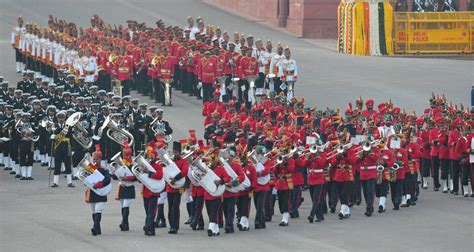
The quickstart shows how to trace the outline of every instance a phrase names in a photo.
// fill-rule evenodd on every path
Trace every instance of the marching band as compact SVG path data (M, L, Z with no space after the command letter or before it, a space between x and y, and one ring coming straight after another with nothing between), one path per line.
M205 205L209 221L207 230L208 236L218 236L222 227L227 234L234 233L235 222L239 231L248 231L251 227L249 219L253 200L255 208L254 229L265 229L274 214L276 201L281 215L280 227L288 226L291 219L300 218L299 208L304 201L303 192L309 189L311 209L308 219L309 223L322 222L328 212L335 213L339 204L338 218L342 220L350 218L352 207L365 201L365 217L373 216L376 207L379 215L387 211L387 197L389 193L394 211L415 205L420 194L419 184L426 190L431 177L435 191L473 197L473 113L462 106L449 103L446 97L433 95L427 108L421 116L406 112L389 101L375 105L371 99L364 102L361 96L341 114L339 109L320 110L306 105L304 99L298 100L294 92L297 79L297 67L289 49L279 45L275 54L270 40L265 47L259 38L254 45L253 37L235 34L233 43L226 32L221 37L220 28L205 27L201 17L196 28L192 18L188 19L189 28L167 27L160 20L154 29L130 20L128 28L107 26L97 15L91 19L92 27L78 30L74 24L50 17L47 30L32 24L24 25L21 16L12 34L12 45L16 53L17 71L23 74L23 79L13 88L0 76L2 89L0 93L0 165L21 180L33 180L33 162L54 171L51 187L58 188L61 174L65 174L68 187L75 187L73 180L80 180L86 187L86 201L91 206L93 225L91 235L100 235L102 213L113 186L117 188L114 198L120 202L122 219L119 225L121 231L130 231L130 207L136 196L135 185L140 183L146 217L143 229L146 236L155 236L155 228L170 226L168 233L177 234L180 228L180 204L183 196L189 218L186 222L195 231L206 229L202 210ZM204 138L200 139L191 128L188 139L172 140L173 128L163 119L164 111L129 96L130 89L136 89L166 106L171 106L171 88L203 98ZM167 222L163 212L165 202L168 206Z

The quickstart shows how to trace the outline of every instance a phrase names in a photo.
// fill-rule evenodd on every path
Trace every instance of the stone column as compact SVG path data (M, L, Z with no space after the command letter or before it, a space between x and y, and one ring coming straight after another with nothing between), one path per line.
M289 0L278 0L278 27L286 27L287 25L287 21L289 13Z

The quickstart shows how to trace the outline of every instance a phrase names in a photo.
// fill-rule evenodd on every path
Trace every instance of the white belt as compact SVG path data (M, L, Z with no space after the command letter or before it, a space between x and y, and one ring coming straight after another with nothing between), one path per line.
M319 173L323 172L323 169L311 169L307 171L310 173Z
M410 161L411 161L415 162L419 160L417 159L411 159Z
M362 169L365 170L371 170L376 169L376 166L363 166Z

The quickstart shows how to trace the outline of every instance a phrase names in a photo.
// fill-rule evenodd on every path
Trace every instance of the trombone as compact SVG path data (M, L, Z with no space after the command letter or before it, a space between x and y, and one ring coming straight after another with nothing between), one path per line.
M339 154L341 154L347 151L352 145L352 143L350 143L343 145L344 144L339 144L337 145L335 150L334 150L328 154L327 159L331 159L338 155Z
M370 151L372 147L379 145L379 144L384 141L381 139L376 139L376 140L369 142L370 141L365 141L365 143L363 145L359 146L355 149L355 155L359 155L360 154L364 151Z

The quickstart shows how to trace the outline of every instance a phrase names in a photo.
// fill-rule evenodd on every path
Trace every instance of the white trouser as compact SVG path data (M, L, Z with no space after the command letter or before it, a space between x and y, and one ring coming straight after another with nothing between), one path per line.
M286 212L282 214L282 222L287 223L289 222L289 214L290 213Z
M190 188L186 188L184 193L183 196L183 200L185 203L189 203L193 202L193 199L190 193Z
M28 166L26 169L26 177L30 178L32 175L32 166Z
M380 197L379 200L379 206L382 206L384 210L386 208L385 205L386 201L386 197Z
M27 167L25 166L21 166L20 169L21 175L22 177L26 177Z
M161 194L160 192L160 197L159 197L157 202L158 206L160 204L165 204L167 200L167 194L166 192L162 192Z
M102 212L105 207L105 203L107 202L99 202L95 203L90 203L92 213L102 213Z
M208 229L212 231L215 234L219 233L219 225L215 223L211 222L210 221Z
M249 227L249 222L247 217L243 216L240 218L240 223L242 227L247 228Z
M130 207L133 199L120 199L121 206L122 208L129 207Z

